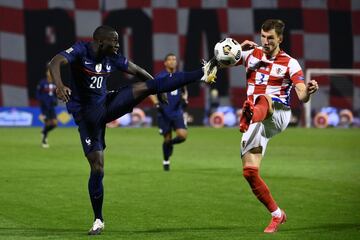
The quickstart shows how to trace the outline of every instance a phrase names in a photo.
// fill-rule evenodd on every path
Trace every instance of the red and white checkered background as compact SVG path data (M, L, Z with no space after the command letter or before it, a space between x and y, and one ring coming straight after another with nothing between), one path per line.
M103 18L112 10L132 8L142 9L152 20L153 28L153 52L154 74L163 68L163 59L167 52L174 52L180 58L180 68L182 70L185 51L189 9L195 8L212 9L217 9L220 30L223 37L231 36L240 41L247 39L254 40L259 43L259 34L254 31L254 9L301 9L303 16L303 30L290 31L291 37L287 41L291 41L291 55L299 60L300 64L304 67L329 67L330 57L328 14L329 10L334 9L351 12L352 22L358 24L352 24L354 57L353 67L360 68L360 1L355 0L221 0L0 0L0 106L27 106L35 103L33 99L29 99L27 91L26 60L26 39L24 35L24 10L28 10L60 8L66 9L70 16L74 18L77 40L90 40L93 30L102 23ZM229 72L229 98L231 103L236 106L240 105L245 96L244 68L231 68ZM329 79L322 76L319 80L322 87L319 94L320 98L329 99ZM132 44L131 37L131 31L124 31L125 55L131 59L131 52L126 49ZM354 95L354 102L360 103L360 79L356 77L356 89ZM51 28L48 28L46 34L48 41L55 41Z

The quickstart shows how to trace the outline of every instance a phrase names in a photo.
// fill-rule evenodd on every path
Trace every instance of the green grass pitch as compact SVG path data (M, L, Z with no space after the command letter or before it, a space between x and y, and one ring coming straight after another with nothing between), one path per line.
M105 152L105 191L104 214L106 226L105 231L95 239L190 239L202 239L207 240L232 239L360 239L360 129L331 129L319 130L309 129L288 129L270 141L261 169L262 175L279 205L287 211L288 222L281 227L279 232L272 235L261 233L271 218L265 208L256 200L243 177L239 149L241 134L235 129L190 128L188 141L175 147L170 173L162 171L161 139L156 128L143 129L107 129L107 148ZM92 223L93 217L87 190L89 167L83 155L77 129L57 129L49 135L50 149L41 149L40 144L40 129L0 128L0 239L90 239L86 234Z

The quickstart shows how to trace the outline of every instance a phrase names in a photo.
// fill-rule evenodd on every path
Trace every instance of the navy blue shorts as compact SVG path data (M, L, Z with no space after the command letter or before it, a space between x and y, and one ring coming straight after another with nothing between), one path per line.
M159 131L161 135L164 135L172 131L172 130L181 129L187 129L185 121L183 115L178 115L173 117L169 117L163 114L159 113L158 116L158 123Z
M46 116L45 117L45 120L56 119L57 117L55 109L55 106L50 106L50 107L45 105L41 105L40 107L42 115Z
M107 94L106 101L100 104L84 107L81 111L73 113L75 121L78 126L78 130L80 134L80 137L84 153L86 155L94 151L101 151L106 148L105 139L105 135L106 123L110 122L132 111L134 106L136 106L139 102L134 99L131 86L129 86Z

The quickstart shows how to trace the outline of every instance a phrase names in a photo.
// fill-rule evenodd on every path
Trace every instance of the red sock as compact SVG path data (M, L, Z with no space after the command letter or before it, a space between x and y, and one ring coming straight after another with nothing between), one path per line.
M269 190L269 189L265 183L259 175L259 171L257 167L245 167L243 170L243 174L246 179L248 182L253 192L256 196L260 202L262 202L270 212L274 212L278 207Z
M269 104L267 98L264 96L259 96L256 100L255 102L254 109L253 113L252 122L260 122L264 120L267 116L269 108Z

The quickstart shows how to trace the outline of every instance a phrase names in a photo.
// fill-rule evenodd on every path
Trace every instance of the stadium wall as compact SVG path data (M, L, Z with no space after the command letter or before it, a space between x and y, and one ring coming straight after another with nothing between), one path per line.
M207 58L212 55L213 47L218 40L226 36L231 36L240 42L246 39L254 40L260 42L258 31L264 19L271 18L281 18L286 22L285 41L282 48L299 61L304 68L347 68L360 67L360 28L359 24L360 20L360 1L353 0L217 0L62 0L0 0L0 106L36 106L35 91L36 84L43 76L46 62L59 51L68 47L77 40L90 40L93 31L99 24L107 24L116 28L121 35L120 44L124 55L154 74L162 70L162 61L165 54L171 51L180 57L180 69L189 70L199 67L201 58ZM221 96L229 100L230 105L239 107L245 96L244 68L234 68L220 73L219 80L214 87L218 89ZM353 78L356 89L339 87L338 81L332 82L330 77L318 77L319 82L324 88L319 93L320 98L329 99L328 95L331 91L335 103L337 98L346 96L347 101L340 101L342 106L352 109L357 108L352 101L354 93L360 92L360 78ZM190 108L201 108L205 106L204 90L198 83L189 86ZM108 87L114 88L135 80L119 73L112 77ZM295 100L292 104L296 107L299 103ZM64 75L68 73L65 68Z

